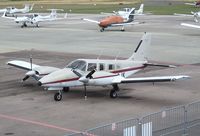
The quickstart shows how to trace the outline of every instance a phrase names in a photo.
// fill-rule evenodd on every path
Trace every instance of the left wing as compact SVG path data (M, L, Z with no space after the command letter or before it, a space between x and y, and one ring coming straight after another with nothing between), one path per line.
M200 26L196 25L189 24L185 23L181 23L182 26L191 27L200 29Z
M182 14L174 13L175 16L182 16L187 17L185 16L191 17L195 16L191 14Z
M178 80L185 79L189 78L189 76L184 75L181 75L177 76L167 76L153 77L149 77L133 78L128 78L118 77L113 80L113 84L126 83L138 83L153 82L169 82Z

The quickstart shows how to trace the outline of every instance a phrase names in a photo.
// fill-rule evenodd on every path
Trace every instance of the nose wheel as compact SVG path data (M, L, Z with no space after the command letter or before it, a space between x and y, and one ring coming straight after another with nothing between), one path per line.
M56 101L61 101L62 99L62 92L60 91L56 93L55 92L54 99Z
M106 29L102 28L101 27L100 32L104 32L104 30Z

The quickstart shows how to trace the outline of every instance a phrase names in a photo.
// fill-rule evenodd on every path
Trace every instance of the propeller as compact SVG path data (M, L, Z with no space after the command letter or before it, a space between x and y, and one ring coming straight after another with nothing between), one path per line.
M194 16L194 21L197 22L198 22L198 19L197 19L199 15L198 14L197 12L192 12L191 10L191 14L195 15Z
M24 75L26 75L22 80L23 82L27 80L30 76L32 76L36 74L36 72L31 69L33 69L32 64L32 55L30 55L30 71L29 71Z
M91 71L85 76L84 76L75 69L71 69L73 70L71 71L79 77L79 81L83 83L84 87L85 96L85 100L87 100L87 91L86 84L90 81L88 80L93 78L92 75L97 71L94 69Z

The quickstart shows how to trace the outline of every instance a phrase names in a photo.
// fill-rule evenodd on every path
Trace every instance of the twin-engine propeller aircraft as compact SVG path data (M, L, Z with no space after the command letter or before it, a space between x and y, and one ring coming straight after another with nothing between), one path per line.
M182 27L183 26L189 27L196 28L200 29L200 26L199 25L195 25L186 23L181 23Z
M136 12L135 8L131 8L129 11L120 13L120 14L110 16L102 19L103 20L98 21L90 19L84 18L83 19L83 20L98 24L101 29L99 30L102 32L106 29L104 28L113 27L122 27L121 30L121 31L125 31L124 27L127 25L133 25L141 23L139 22L134 22L134 16L137 15L143 14L143 4L141 4L140 9Z
M39 23L42 22L54 21L56 20L65 19L67 17L67 13L64 17L65 18L57 18L57 11L59 10L64 11L61 9L50 9L48 10L52 10L51 11L50 15L43 16L38 14L32 14L21 17L7 17L5 13L4 14L2 17L5 18L12 19L17 23L21 23L21 25L22 23L21 28L26 27L27 27L28 22L30 24L36 25L34 26L39 27Z
M192 3L184 3L187 5L196 6L194 7L199 7L200 5L200 0L197 1Z
M26 13L30 12L33 8L34 4L30 5L31 4L25 4L24 8L20 9L13 7L8 7L4 9L2 9L1 8L0 13L5 13L7 16L7 14L11 14L14 15L16 13Z
M200 11L198 12L192 12L191 10L191 14L180 14L174 13L174 15L181 16L182 16L194 17L194 20L195 22L199 22L198 19L200 16Z
M163 65L148 63L147 56L147 49L150 45L151 41L151 35L146 33L145 33L132 55L128 59L122 60L111 60L89 59L80 59L70 62L66 67L62 69L58 69L53 67L49 67L32 64L32 58L30 63L16 60L8 62L7 64L13 66L20 68L30 70L26 74L24 81L29 77L34 77L37 81L39 78L38 85L42 86L48 90L56 90L58 91L54 96L55 101L60 101L62 98L62 91L67 91L70 87L83 86L85 91L85 98L87 98L87 91L86 86L111 86L114 88L110 92L110 98L117 98L119 89L118 84L132 83L155 82L169 82L190 77L185 75L171 76L145 77L126 78L132 75L148 66L153 66L174 67L170 65Z

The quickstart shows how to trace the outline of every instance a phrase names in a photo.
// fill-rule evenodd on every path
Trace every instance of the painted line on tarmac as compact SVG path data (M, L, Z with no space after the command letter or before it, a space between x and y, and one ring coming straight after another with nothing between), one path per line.
M0 118L2 118L12 120L18 121L22 122L36 125L45 127L50 128L51 128L64 131L76 133L83 133L83 132L71 129L61 127L45 123L34 121L25 119L12 116L11 116L0 114Z

